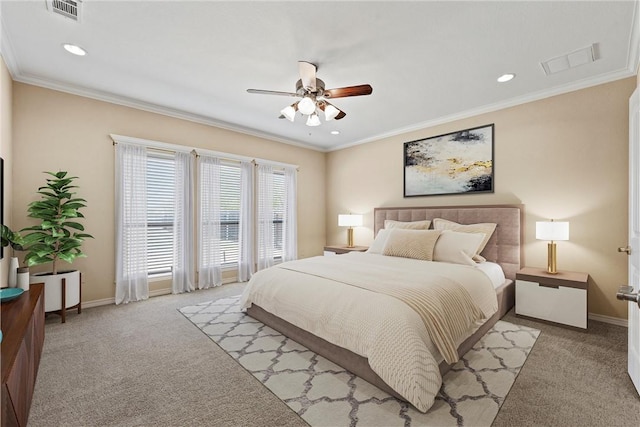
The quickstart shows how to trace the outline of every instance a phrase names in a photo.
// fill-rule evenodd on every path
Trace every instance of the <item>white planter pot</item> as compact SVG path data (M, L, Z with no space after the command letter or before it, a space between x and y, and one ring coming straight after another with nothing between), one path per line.
M18 259L17 257L12 257L10 260L9 269L8 282L8 286L14 289L17 285L17 270L19 266Z
M24 291L28 291L30 282L29 284L30 279L29 274L29 268L27 267L21 267L17 269L17 287L23 289Z
M76 305L80 302L80 273L78 270L61 272L55 275L48 273L38 273L30 276L30 284L39 283L44 283L45 295L45 312L61 310L62 306L62 278L66 279L66 294L65 305L67 309Z

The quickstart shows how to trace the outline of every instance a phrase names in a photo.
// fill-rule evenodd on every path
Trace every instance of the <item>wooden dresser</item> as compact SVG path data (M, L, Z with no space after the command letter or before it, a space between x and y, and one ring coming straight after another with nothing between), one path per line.
M31 284L29 290L16 299L0 304L1 327L3 334L1 345L1 368L2 378L1 401L1 426L26 426L29 414L37 373L44 342L44 284Z

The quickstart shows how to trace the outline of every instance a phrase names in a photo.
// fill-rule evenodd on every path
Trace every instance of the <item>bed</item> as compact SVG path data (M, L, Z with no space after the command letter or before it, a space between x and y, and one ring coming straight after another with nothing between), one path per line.
M496 279L472 266L455 266L445 263L386 256L380 252L356 253L331 257L316 257L284 264L256 273L247 286L240 302L251 316L398 398L409 402L424 413L432 404L441 382L441 377L460 356L467 352L514 304L514 277L522 264L522 226L523 210L521 205L497 205L490 206L395 208L375 208L374 213L374 230L376 237L387 221L416 224L422 221L444 220L463 226L474 224L492 223L497 225L480 254L487 260L487 266L500 266L504 280ZM465 331L452 337L438 335L438 326L429 325L423 316L424 326L418 326L420 318L414 313L419 311L395 295L381 295L366 287L396 288L388 285L394 280L399 282L413 294L421 279L428 276L447 283L462 283L476 307L477 315L466 320Z

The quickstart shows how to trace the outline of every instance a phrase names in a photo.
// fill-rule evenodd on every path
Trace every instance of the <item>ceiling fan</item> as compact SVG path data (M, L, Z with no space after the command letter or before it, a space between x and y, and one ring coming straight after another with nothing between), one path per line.
M309 126L317 126L321 124L319 117L320 112L324 113L326 122L333 119L339 120L346 116L346 113L327 101L329 99L354 96L370 95L374 89L368 84L330 89L325 89L325 83L320 79L316 77L317 66L313 64L305 61L299 61L298 66L300 78L296 84L296 92L285 92L255 89L247 89L247 93L278 95L303 98L281 110L281 114L280 118L285 118L293 122L297 111L304 115L308 116L306 123Z

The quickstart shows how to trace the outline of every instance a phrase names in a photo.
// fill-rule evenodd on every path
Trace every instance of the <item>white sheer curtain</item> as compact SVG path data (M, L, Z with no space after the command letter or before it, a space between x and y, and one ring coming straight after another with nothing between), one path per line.
M193 198L194 181L193 172L193 156L189 153L176 151L175 156L174 216L173 237L173 250L172 293L177 294L194 290L194 248L193 235L194 231L193 210L194 203Z
M223 284L221 267L222 261L220 243L220 223L221 219L220 210L220 173L221 167L219 158L204 155L200 155L199 160L200 179L199 194L200 207L199 224L199 260L198 264L199 274L198 287L202 289Z
M290 167L284 167L285 191L283 227L283 261L289 261L297 259L297 172L296 168Z
M242 161L240 167L241 172L240 201L239 240L238 279L239 282L249 281L254 271L254 238L253 215L254 211L253 202L254 172L254 165L252 162Z
M257 168L257 234L258 240L257 245L258 263L258 271L267 268L274 264L274 240L273 221L274 217L273 210L273 166L266 164L260 164Z
M115 189L116 209L116 289L115 304L127 303L133 301L144 300L148 298L147 254L147 191L146 185L147 165L147 155L146 148L141 146L118 143L116 147Z

